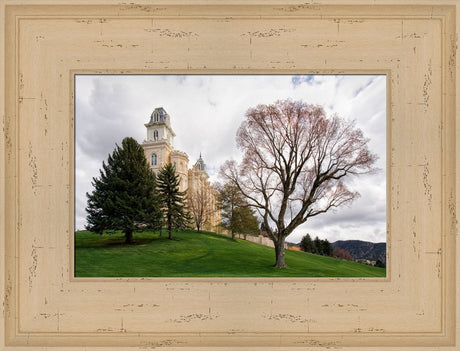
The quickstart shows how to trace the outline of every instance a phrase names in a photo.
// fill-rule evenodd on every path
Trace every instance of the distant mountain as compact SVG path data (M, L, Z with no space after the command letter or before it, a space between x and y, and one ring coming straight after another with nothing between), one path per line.
M366 259L371 261L375 261L379 260L386 264L386 243L375 243L357 240L340 240L335 242L331 243L332 248L338 247L349 252L351 256L355 259Z

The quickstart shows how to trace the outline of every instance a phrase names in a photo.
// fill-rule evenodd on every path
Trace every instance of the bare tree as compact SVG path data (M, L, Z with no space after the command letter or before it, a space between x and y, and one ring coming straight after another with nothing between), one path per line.
M274 243L276 256L276 267L286 267L284 255L285 238L308 219L350 202L358 196L357 192L351 191L343 181L344 176L371 172L376 156L368 150L368 140L354 122L348 122L336 116L327 117L322 107L308 104L299 101L283 100L270 105L260 105L247 111L245 120L237 131L237 145L244 153L242 164L238 164L234 161L228 161L221 167L221 176L236 185L261 216L268 235Z
M333 257L350 261L352 261L354 260L350 253L342 248L336 247L333 249L333 254L332 252Z
M188 205L190 213L196 225L198 233L202 230L203 225L211 220L211 218L217 210L214 205L212 201L213 195L208 193L212 190L203 188L203 186L199 186L198 188L191 191L188 198Z

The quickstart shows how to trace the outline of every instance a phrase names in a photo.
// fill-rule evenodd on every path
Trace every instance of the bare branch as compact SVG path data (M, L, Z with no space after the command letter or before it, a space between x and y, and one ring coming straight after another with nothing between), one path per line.
M376 158L368 149L368 140L363 135L362 131L356 127L354 121L347 122L337 116L327 117L322 107L308 104L298 101L285 100L276 102L271 105L259 105L247 111L245 120L237 131L237 145L245 153L240 166L233 161L227 161L221 169L221 176L232 182L247 199L250 205L257 209L268 229L267 233L276 245L284 242L284 238L307 219L352 201L359 195L348 189L341 179L351 174L357 175L373 171ZM270 224L276 225L272 231Z

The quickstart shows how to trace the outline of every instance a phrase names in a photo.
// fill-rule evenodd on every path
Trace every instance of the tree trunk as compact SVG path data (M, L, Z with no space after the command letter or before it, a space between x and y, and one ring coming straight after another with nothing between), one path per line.
M232 240L235 240L235 234L233 230L231 230Z
M130 244L133 243L133 234L132 230L127 230L129 231L125 231L125 242L126 244Z
M285 242L285 238L284 236L275 241L274 241L276 257L276 262L275 267L280 268L287 268L287 266L285 263L285 250L284 246Z
M168 239L171 240L172 240L172 220L171 216L168 215L167 224L168 226L167 230L168 228Z

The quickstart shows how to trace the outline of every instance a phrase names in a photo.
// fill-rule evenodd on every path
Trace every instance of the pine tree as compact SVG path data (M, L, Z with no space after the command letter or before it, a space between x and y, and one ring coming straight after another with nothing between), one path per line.
M323 254L323 255L328 256L332 256L332 247L330 243L327 239L326 239L322 241L322 245L323 249L322 248Z
M179 189L180 180L178 175L175 174L175 170L172 164L168 163L162 168L158 175L158 187L164 212L165 221L168 233L168 238L172 240L172 230L188 229L190 224L191 218L186 207L186 191L182 192Z
M310 235L306 234L302 239L300 243L300 247L302 251L310 253L322 255L327 256L332 256L332 248L330 243L327 239L323 240L322 240L317 237L313 240L312 240Z
M316 249L314 253L320 255L322 255L322 246L321 241L317 235L313 241L315 249Z
M300 246L301 250L305 252L312 253L313 251L313 242L310 235L308 234L307 234L301 239Z
M157 229L161 227L161 219L160 200L157 192L155 175L150 169L141 146L132 138L123 139L121 148L117 144L112 154L108 156L107 163L103 162L99 178L93 178L92 184L94 188L92 194L86 193L88 199L86 211L88 212L86 229L101 234L106 230L121 230L125 235L125 243L133 243L133 232L151 229Z

